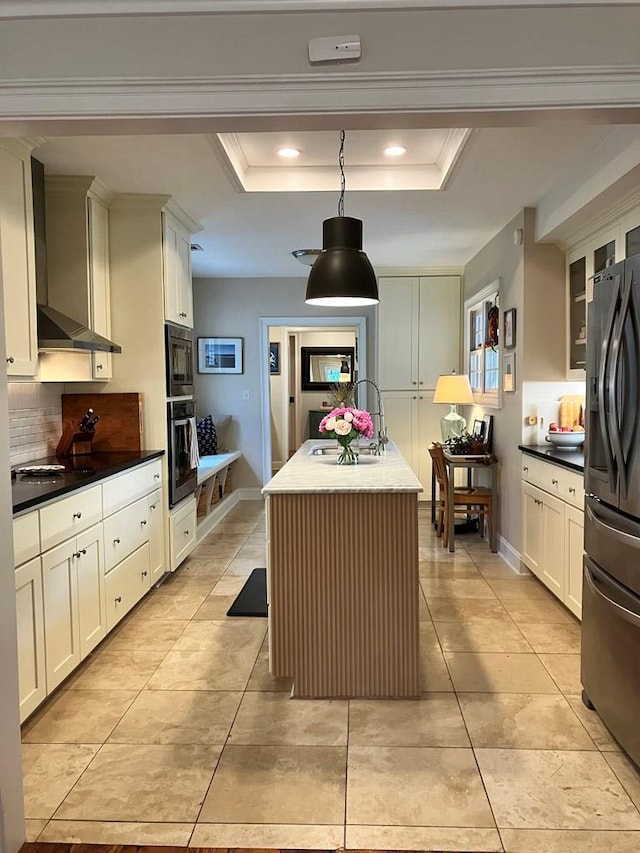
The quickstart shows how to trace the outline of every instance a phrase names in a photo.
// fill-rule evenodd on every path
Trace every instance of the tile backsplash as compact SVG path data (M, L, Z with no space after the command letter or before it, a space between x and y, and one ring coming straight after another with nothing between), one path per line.
M34 382L9 382L8 386L9 398L9 425L10 465L15 465L54 454L61 432L61 398L64 388L62 383L45 384Z

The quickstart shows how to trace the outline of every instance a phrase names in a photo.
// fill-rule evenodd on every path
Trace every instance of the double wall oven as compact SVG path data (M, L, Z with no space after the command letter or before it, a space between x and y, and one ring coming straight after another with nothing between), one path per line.
M169 504L171 508L195 491L197 484L197 468L194 464L191 448L191 442L196 439L193 433L195 426L195 402L191 400L175 400L167 403L169 447L168 459L169 469Z

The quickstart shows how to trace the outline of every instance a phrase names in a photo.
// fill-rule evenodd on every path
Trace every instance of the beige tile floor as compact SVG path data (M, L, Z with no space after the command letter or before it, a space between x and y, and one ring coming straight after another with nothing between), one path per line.
M595 714L584 709L579 696L579 624L535 579L517 576L476 536L460 536L453 556L433 536L427 511L420 511L421 659L422 696L416 701L298 701L289 699L289 681L269 676L265 619L228 619L225 613L253 567L264 563L265 531L262 503L240 503L173 577L146 598L24 727L25 798L29 839L60 842L317 849L347 848L525 853L628 853L640 849L640 777Z

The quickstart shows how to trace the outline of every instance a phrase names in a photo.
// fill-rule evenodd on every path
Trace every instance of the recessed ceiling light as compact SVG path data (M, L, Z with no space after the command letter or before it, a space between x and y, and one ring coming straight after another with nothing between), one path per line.
M288 159L292 159L297 158L301 154L300 150L295 148L289 147L283 147L278 150L278 155L283 158Z
M391 157L396 157L401 156L406 153L406 148L402 146L390 146L384 149L384 155Z

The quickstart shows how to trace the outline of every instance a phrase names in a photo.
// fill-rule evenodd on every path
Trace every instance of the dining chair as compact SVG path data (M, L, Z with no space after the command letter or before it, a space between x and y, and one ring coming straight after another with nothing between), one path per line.
M478 514L480 536L484 537L485 521L487 522L489 539L491 541L494 521L493 514L493 496L491 490L485 487L477 486L454 486L454 502L453 513ZM439 493L436 500L436 506L437 536L443 538L443 547L448 547L449 535L448 519L449 485L449 477L442 445L435 445L429 448Z

